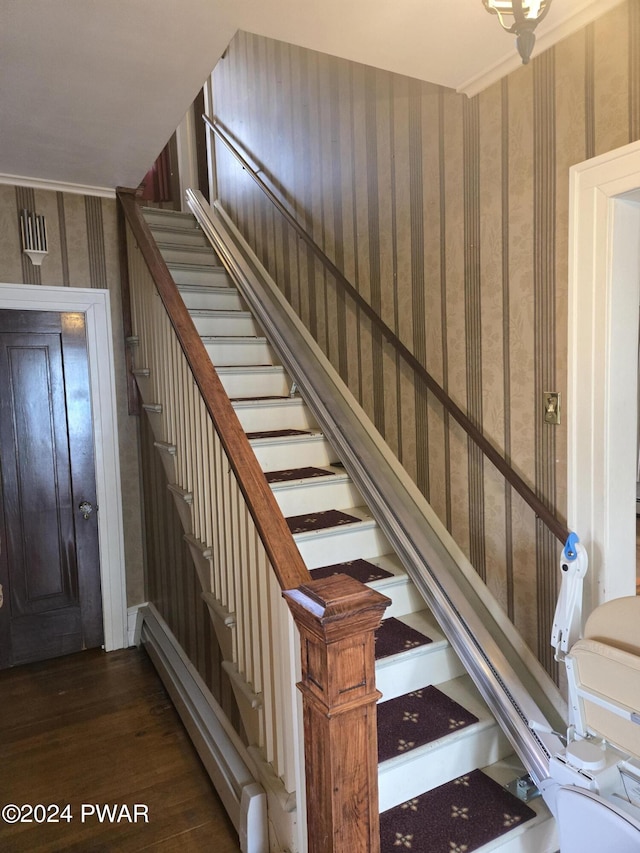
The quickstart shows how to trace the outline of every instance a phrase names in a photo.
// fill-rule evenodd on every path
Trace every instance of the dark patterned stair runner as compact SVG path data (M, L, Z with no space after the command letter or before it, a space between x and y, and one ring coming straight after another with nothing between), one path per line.
M536 816L534 811L481 771L473 771L410 800L381 814L381 853L391 853L400 850L410 850L414 853L470 853Z
M304 435L311 435L310 430L288 429L279 429L277 430L255 431L246 433L248 439L250 440L264 438L273 438Z
M264 475L269 483L275 483L314 478L335 476L334 472L314 467L303 467L299 468L267 472Z
M420 646L430 644L432 639L398 619L392 617L383 621L375 636L375 655L377 660L411 650Z
M393 577L393 574L364 559L355 559L355 560L339 563L313 569L310 573L313 579L317 579L329 577L336 574L345 574L356 579L363 583L368 583L377 580Z
M323 529L360 522L360 518L352 516L337 510L328 510L324 511L308 513L296 516L291 516L286 519L288 526L293 534Z
M478 722L478 718L431 684L412 692L381 703L377 706L378 720L378 760L381 762L414 749Z

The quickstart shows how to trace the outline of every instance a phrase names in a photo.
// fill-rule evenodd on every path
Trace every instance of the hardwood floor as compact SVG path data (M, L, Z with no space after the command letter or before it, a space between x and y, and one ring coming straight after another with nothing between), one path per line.
M38 823L42 818L41 810L33 811L34 822L10 824L0 818L0 850L9 852L64 851L68 853L105 853L115 851L164 851L234 853L240 850L235 832L165 690L144 650L133 649L110 653L93 651L0 672L0 809L8 804L51 805L48 816L60 818L58 823ZM102 823L91 806L127 806L114 811L120 822L110 822L104 814Z

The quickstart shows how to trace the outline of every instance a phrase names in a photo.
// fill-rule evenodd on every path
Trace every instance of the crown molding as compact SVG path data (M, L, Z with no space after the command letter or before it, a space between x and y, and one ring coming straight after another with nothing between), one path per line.
M103 187L48 180L0 173L0 185L5 185L22 186L40 190L77 194L85 196L92 196L115 199L116 195L115 188Z
M535 54L540 54L565 38L573 34L604 15L615 7L621 4L625 0L595 0L591 4L536 37ZM494 83L521 67L522 63L515 47L515 38L512 49L508 56L487 70L470 78L455 90L460 94L465 94L469 97L473 97Z

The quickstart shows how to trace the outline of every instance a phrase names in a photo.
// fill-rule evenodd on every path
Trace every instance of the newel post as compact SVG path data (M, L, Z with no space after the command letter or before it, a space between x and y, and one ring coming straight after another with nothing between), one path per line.
M308 853L379 853L378 770L376 703L381 694L375 688L374 633L389 602L388 598L345 575L336 575L329 578L309 582L284 594L301 635L302 679L298 686L303 696L307 803Z

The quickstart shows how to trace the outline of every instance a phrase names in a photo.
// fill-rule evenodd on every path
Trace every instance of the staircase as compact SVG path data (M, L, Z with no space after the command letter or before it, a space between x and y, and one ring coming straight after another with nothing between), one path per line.
M173 277L312 576L317 577L335 572L352 574L392 600L377 640L376 685L383 695L378 707L379 743L379 796L383 853L393 850L436 851L493 851L539 853L557 850L553 821L540 797L526 804L501 789L524 774L524 769L407 575L366 505L252 316L191 215L148 208L143 212ZM477 793L466 806L461 794L477 785ZM447 817L436 832L434 812ZM497 817L488 815L494 798ZM421 811L430 814L421 824Z

